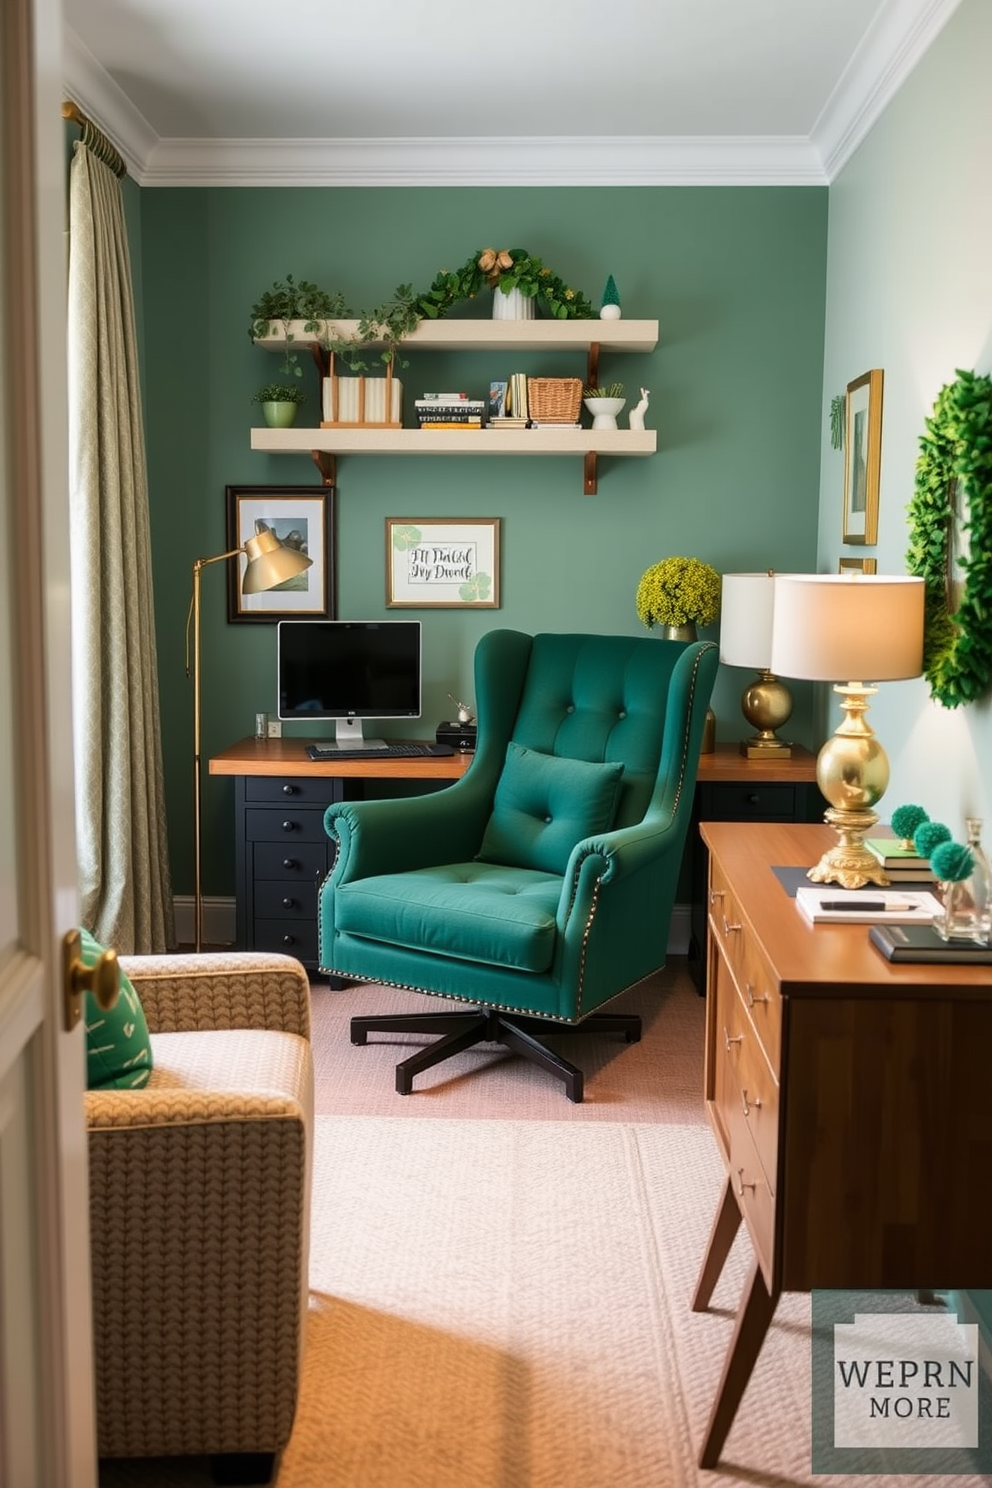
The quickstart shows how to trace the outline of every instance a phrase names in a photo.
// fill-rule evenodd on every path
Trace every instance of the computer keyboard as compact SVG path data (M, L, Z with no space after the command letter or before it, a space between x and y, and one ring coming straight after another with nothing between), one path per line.
M387 744L383 747L352 748L334 745L324 747L315 744L307 747L306 752L309 758L316 761L337 760L364 760L390 758L443 757L456 753L452 746L440 744L403 742Z

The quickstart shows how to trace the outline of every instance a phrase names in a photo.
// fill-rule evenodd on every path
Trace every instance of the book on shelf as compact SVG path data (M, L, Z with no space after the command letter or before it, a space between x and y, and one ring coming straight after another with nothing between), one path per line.
M438 423L475 424L481 425L482 415L478 413L458 413L451 410L432 414L418 413L418 419L421 424L429 426Z
M898 867L919 866L925 869L929 869L929 859L919 854L913 847L904 847L898 838L865 838L864 843L875 858L885 867Z
M489 420L489 427L495 429L515 429L526 428L529 421L525 418L521 417L519 418L506 415Z
M868 923L927 924L937 915L943 913L943 905L935 895L925 890L899 892L873 888L847 890L827 884L822 886L800 886L796 892L797 907L810 923Z
M453 430L479 430L483 427L480 420L421 420L420 427L424 431Z
M891 864L882 865L889 881L894 884L909 883L920 884L937 882L936 877L929 865L928 860L922 859L921 866L903 867L896 867Z
M495 380L490 382L488 402L490 419L495 419L504 416L508 383L504 380Z
M945 964L992 964L992 945L981 946L975 941L957 940L945 941L930 924L905 926L897 924L887 925L872 925L868 938L887 960L895 962L937 962Z
M527 375L522 373L513 373L509 379L506 402L505 406L513 417L526 420L528 416Z
M545 419L531 419L530 426L534 428L582 428L581 421Z
M446 392L428 392L423 393L419 399L415 400L418 404L425 401L457 402L468 400L468 393L464 391Z

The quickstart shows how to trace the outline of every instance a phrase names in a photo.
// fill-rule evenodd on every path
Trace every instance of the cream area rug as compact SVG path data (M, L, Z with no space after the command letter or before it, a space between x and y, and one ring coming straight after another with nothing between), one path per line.
M696 1460L751 1252L740 1235L707 1314L691 1314L688 1305L723 1177L712 1136L704 1124L323 1116L317 1118L310 1317L303 1385L294 1432L278 1468L277 1488L646 1488L702 1484L803 1485L851 1483L810 1473L808 1297L783 1297L715 1473L699 1471ZM104 1488L196 1488L209 1481L204 1463L103 1465ZM983 1480L958 1478L968 1488Z

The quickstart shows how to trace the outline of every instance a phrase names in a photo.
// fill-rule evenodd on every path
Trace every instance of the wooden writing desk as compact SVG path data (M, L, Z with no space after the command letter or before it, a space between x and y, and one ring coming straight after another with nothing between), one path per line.
M312 761L306 754L307 745L328 741L284 736L279 739L243 739L209 759L209 774L235 777L237 945L240 949L282 951L296 956L309 970L317 969L317 887L331 866L332 848L323 826L323 814L330 802L367 795L363 782L424 781L438 786L464 775L474 756L460 752L447 756Z
M709 854L709 923L705 1089L707 1111L728 1173L691 1307L705 1311L742 1219L755 1253L700 1456L701 1467L715 1466L782 1290L980 1288L992 1285L992 1103L988 1092L992 1023L992 967L889 963L870 945L867 925L807 924L774 874L773 866L811 866L836 837L825 825L701 823Z

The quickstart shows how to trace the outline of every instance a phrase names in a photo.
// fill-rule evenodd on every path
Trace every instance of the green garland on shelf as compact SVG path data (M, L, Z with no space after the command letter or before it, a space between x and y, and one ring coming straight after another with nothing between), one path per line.
M528 298L538 298L550 316L559 319L592 319L597 313L588 299L582 292L570 286L539 258L520 248L498 250L488 248L475 251L462 267L454 271L440 270L427 291L414 297L414 308L423 318L438 319L459 302L474 299L486 286L506 293L516 287Z
M992 680L992 377L958 369L955 380L941 389L920 441L913 496L909 506L910 547L906 558L909 572L925 580L924 670L932 696L948 709L974 702L986 692ZM963 528L967 535L968 555L959 561L965 579L959 603L952 611L949 580L955 497L959 485L964 495Z

